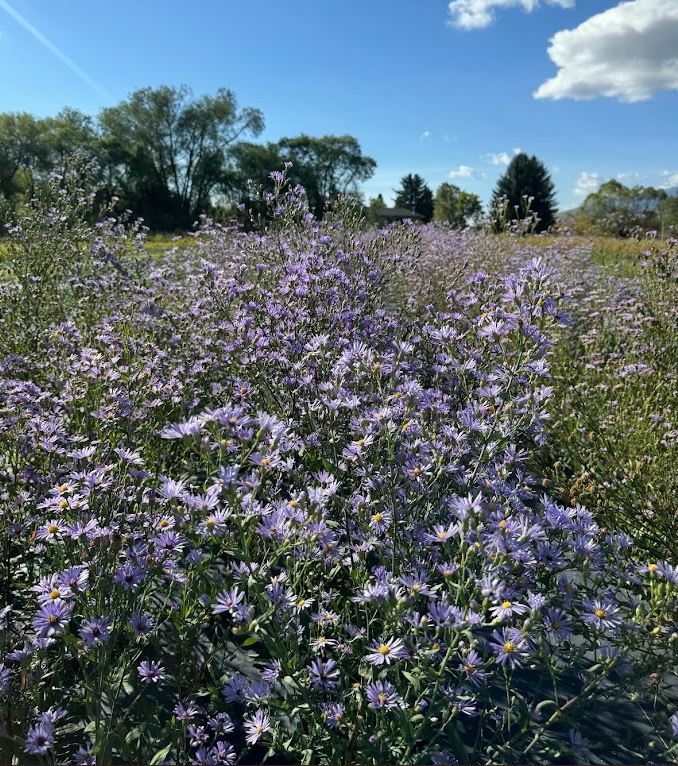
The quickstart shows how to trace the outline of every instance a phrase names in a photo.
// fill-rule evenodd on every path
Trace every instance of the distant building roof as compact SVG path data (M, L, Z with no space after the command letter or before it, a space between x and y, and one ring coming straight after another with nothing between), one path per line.
M388 208L386 207L379 210L378 213L379 217L393 220L409 218L410 219L417 219L422 220L423 216L409 209L398 207Z

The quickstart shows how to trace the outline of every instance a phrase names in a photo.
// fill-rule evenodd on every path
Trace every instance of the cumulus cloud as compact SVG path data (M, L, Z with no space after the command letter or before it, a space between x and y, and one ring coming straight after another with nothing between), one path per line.
M582 197L594 192L600 187L601 183L600 176L596 173L591 173L584 171L580 175L576 182L573 190L575 195Z
M463 29L474 29L488 27L495 20L495 10L504 8L518 7L530 13L541 5L545 4L569 8L574 7L575 0L452 0L449 4L450 24Z
M547 53L559 69L556 75L542 84L534 93L535 98L587 100L598 96L612 97L629 102L642 101L663 90L678 90L678 0L629 0L591 17L574 29L557 32L551 40Z
M474 169L470 166L461 164L454 170L450 171L449 177L455 179L466 179L474 177Z
M498 153L487 153L484 157L485 162L494 166L508 166L513 156L507 152L500 152ZM521 152L521 148L513 148L513 155L517 155Z
M661 188L669 188L678 187L678 171L672 171L664 170L661 174L664 180L662 184L661 183Z

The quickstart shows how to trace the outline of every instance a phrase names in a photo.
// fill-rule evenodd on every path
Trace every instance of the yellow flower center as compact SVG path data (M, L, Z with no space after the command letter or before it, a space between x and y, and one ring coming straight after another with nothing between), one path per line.
M422 583L418 582L416 582L412 584L411 589L413 592L418 593L421 589L423 587Z
M288 504L290 508L294 508L298 507L299 504L297 500L295 499L291 499Z
M56 534L58 531L58 526L54 524L50 524L48 527L48 532L51 534Z
M383 519L383 514L381 513L375 513L372 518L375 523L380 523Z
M420 467L416 466L415 466L412 472L414 475L415 476L420 476L422 472L422 470Z
M67 484L63 483L65 484L60 485L58 489L61 494L63 494L68 491L68 484Z
M264 457L263 459L262 457L261 463L264 467L265 466L269 465L271 461L270 458L266 457Z
M437 533L437 537L441 540L446 540L447 538L447 531L445 530L441 530Z
M58 621L58 616L53 614L48 617L48 622L51 624L56 624Z
M382 656L386 656L390 653L390 649L388 645L384 644L383 644L379 647L378 651Z
M365 445L365 439L363 438L360 439L355 442L355 444L360 447L366 446Z
M64 499L61 499L58 504L59 508L64 509L68 507L68 501Z
M658 569L658 565L655 563L652 563L648 564L648 571L651 573L656 573Z
M514 652L516 648L516 644L512 641L510 640L506 642L505 642L503 646L503 648L506 653L510 653Z
M507 527L508 523L506 519L501 519L498 524L499 528L504 529Z
M297 600L297 605L298 607L302 607L306 604L305 599L301 598Z
M326 640L324 636L319 636L318 638L317 636L316 643L319 644L323 644L327 641Z
M212 518L211 518L206 521L206 525L208 529L213 530L216 526L216 520Z
M511 609L512 605L512 602L507 600L506 600L501 603L501 607L504 609Z
M597 608L594 613L596 617L600 619L605 618L606 614L605 610L601 608Z
M50 598L54 600L58 599L60 596L60 591L56 589L53 589L49 594Z
M169 526L169 521L165 519L163 519L159 522L159 525L161 528L165 528Z
M386 700L386 695L383 693L379 693L377 696L378 701L383 704Z

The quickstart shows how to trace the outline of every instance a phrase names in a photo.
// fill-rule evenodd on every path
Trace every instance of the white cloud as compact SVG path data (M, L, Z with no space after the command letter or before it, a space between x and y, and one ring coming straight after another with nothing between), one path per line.
M496 166L508 166L513 156L506 152L500 152L498 153L488 153L482 158L489 164ZM513 155L517 155L521 152L521 148L513 148Z
M678 187L678 171L670 171L662 171L661 176L665 179L660 188L669 188Z
M601 183L600 176L596 173L591 173L584 171L580 175L575 184L573 191L575 195L582 197L594 192L600 187Z
M426 130L421 133L419 138L420 142L427 142L431 140L432 135L431 131Z
M511 156L506 152L502 152L498 153L490 153L484 156L485 161L490 164L496 166L507 166L511 160Z
M473 177L475 172L471 166L460 164L458 168L449 172L449 177L456 179L468 179Z
M558 31L550 41L548 55L558 67L557 75L542 84L534 94L535 98L587 100L598 96L612 97L629 102L645 100L660 90L678 90L678 0L629 0L591 17L574 29Z
M495 9L518 7L530 13L544 3L565 8L573 8L576 0L452 0L449 4L450 24L463 29L474 29L487 27L495 20Z

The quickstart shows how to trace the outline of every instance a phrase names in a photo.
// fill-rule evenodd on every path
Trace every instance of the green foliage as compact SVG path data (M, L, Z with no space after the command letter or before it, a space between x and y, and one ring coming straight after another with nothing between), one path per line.
M105 261L101 258L107 242L114 238L126 256L136 247L143 247L141 239L135 241L139 228L130 229L130 236L116 226L115 219L109 219L107 228L90 224L98 191L90 168L77 163L65 176L51 176L39 188L22 213L8 226L9 236L3 245L0 261L0 334L4 353L24 354L35 350L41 337L48 329L68 321L76 321L86 328L98 317L106 304L107 296L100 280L114 269L123 280L126 274L123 264L111 260L116 250L108 250Z
M660 203L660 236L678 236L678 193L674 196L668 196Z
M588 230L620 237L661 228L663 204L667 198L666 192L652 187L627 187L617 180L613 179L603 184L597 191L587 196L578 213L578 225ZM670 207L666 207L667 213L671 215Z
M478 222L482 213L482 205L478 196L467 192L452 184L444 183L438 187L435 196L433 217L435 221L447 223L454 228L462 228Z
M433 217L434 205L432 191L426 184L423 178L416 174L409 174L402 178L400 189L395 191L396 196L395 199L396 206L408 209L422 216L425 223L429 222Z
M591 510L603 525L632 534L635 546L649 559L677 560L675 541L678 535L678 518L675 511L678 483L675 467L678 456L678 313L678 274L675 248L651 241L644 249L636 242L624 251L614 247L605 251L600 241L593 248L594 259L600 266L600 278L591 275L590 294L578 309L555 351L553 372L554 394L551 407L551 452L543 454L550 466L546 471L547 480L569 504L581 503ZM628 255L632 246L636 257Z
M189 228L199 215L208 210L214 194L228 188L228 151L240 136L248 134L258 135L263 128L263 117L258 109L248 108L238 111L235 96L230 90L221 87L214 96L195 97L186 85L179 88L164 87L139 89L118 106L104 109L100 117L101 137L113 186L120 189L133 208L154 228Z
M504 207L508 220L519 220L525 218L527 211L536 217L536 232L547 231L555 222L556 207L555 200L555 187L548 171L543 163L534 156L529 156L523 152L513 157L505 173L498 181L493 194L492 209ZM505 205L501 204L505 199Z
M258 192L262 187L272 192L274 185L269 175L271 171L287 164L287 176L293 184L300 184L305 188L310 207L317 217L323 217L329 204L345 195L359 201L358 182L366 180L372 176L377 163L373 159L364 155L357 140L350 136L331 136L315 137L302 135L292 138L283 138L279 142L262 145L242 142L234 147L232 153L234 164L229 198L237 202L246 202L248 208L254 213L264 215L267 205L257 200Z

